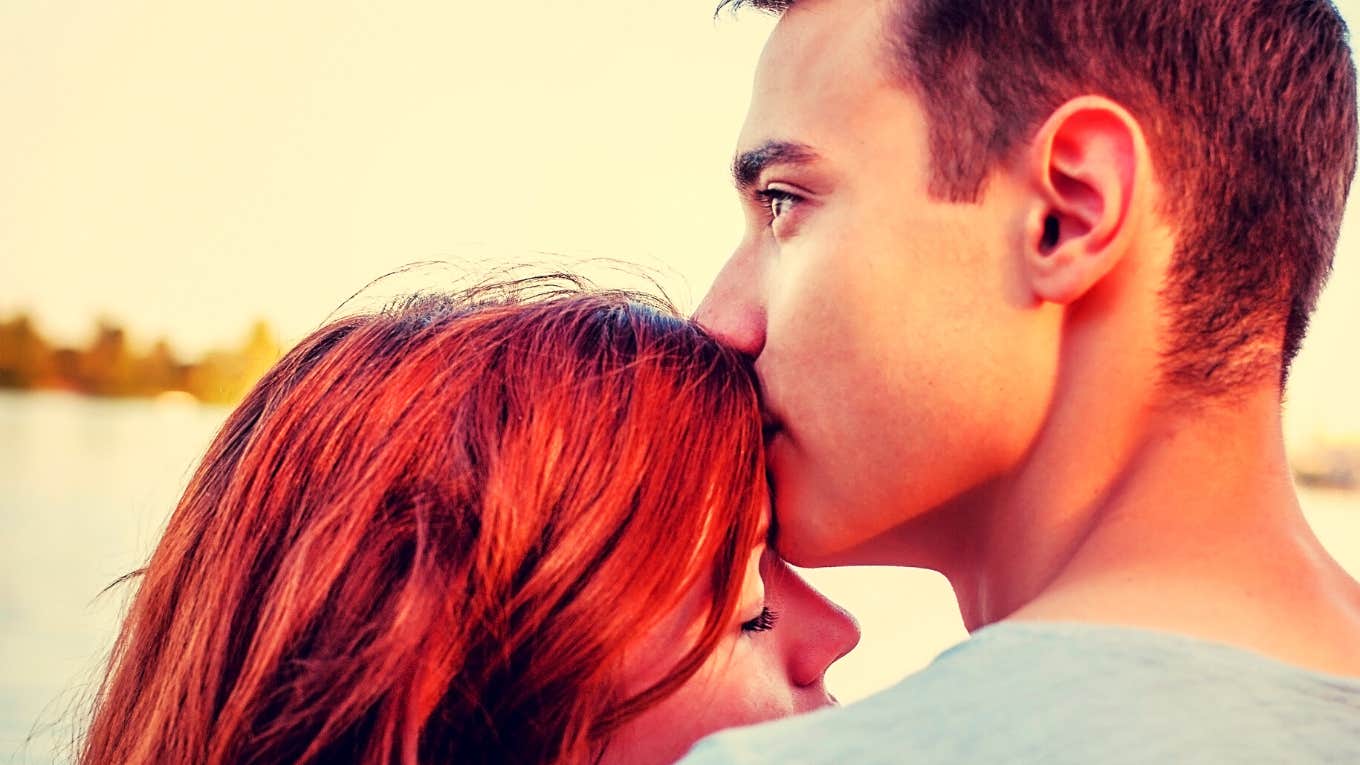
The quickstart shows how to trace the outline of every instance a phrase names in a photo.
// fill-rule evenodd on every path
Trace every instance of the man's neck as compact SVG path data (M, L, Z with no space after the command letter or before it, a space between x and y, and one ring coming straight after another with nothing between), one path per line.
M970 630L1002 619L1088 621L1166 630L1249 648L1298 664L1343 674L1360 675L1360 661L1352 648L1360 639L1360 589L1323 550L1299 509L1284 452L1276 396L1265 390L1230 407L1192 414L1141 414L1123 423L1109 422L1110 433L1084 424L1085 438L1064 431L1040 442L1023 470L999 487L971 519L976 542L944 569L954 586Z

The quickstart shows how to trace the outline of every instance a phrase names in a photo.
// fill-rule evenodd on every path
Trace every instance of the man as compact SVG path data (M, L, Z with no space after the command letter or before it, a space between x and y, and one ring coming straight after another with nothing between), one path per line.
M690 762L1360 762L1360 588L1324 551L1301 515L1284 453L1280 417L1283 381L1329 267L1356 158L1356 80L1343 22L1327 0L760 0L744 3L782 14L762 56L733 171L749 227L697 315L703 325L756 359L770 414L769 458L783 555L801 566L880 564L935 568L950 579L972 638L894 688L849 707L718 736L697 746Z

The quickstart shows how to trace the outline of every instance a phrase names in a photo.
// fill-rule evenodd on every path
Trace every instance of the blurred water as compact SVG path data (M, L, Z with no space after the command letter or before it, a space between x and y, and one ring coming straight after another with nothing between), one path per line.
M46 393L23 395L0 392L0 528L7 530L0 565L0 666L4 666L4 684L0 696L0 763L13 751L17 762L52 762L55 748L68 739L78 718L67 711L86 689L111 643L124 598L123 587L99 598L107 584L144 562L192 467L228 411L187 402L109 401Z
M127 588L98 596L106 585L143 562L196 461L228 411L183 401L104 401L50 393L19 395L0 391L0 523L7 532L0 562L0 665L4 668L0 699L0 762L58 762L81 720L78 711L111 643ZM834 667L827 681L841 700L852 700L889 685L965 635L944 579L929 572L895 569L841 569L808 572L808 578L859 617L865 634L859 649ZM1360 573L1360 494L1307 493L1303 496L1310 520L1332 552L1353 573Z

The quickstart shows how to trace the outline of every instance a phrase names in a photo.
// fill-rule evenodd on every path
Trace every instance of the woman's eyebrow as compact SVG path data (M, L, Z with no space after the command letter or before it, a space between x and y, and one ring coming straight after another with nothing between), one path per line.
M800 142L788 141L767 141L757 147L740 153L734 158L731 171L734 183L739 191L748 192L755 184L764 170L772 166L781 164L806 165L816 162L820 157L811 146Z

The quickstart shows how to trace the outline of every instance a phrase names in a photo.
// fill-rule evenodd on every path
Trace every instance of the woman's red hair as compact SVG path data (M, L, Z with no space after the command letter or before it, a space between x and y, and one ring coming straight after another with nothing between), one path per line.
M111 659L80 754L81 763L486 762L576 762L596 757L612 729L678 687L694 673L735 618L742 569L760 538L766 502L756 384L747 364L667 306L643 295L598 291L562 278L484 287L455 296L421 296L380 312L340 320L307 337L267 374L226 422L202 461L142 576ZM712 601L699 641L664 679L639 695L624 696L616 673L626 649L693 586L709 587Z

